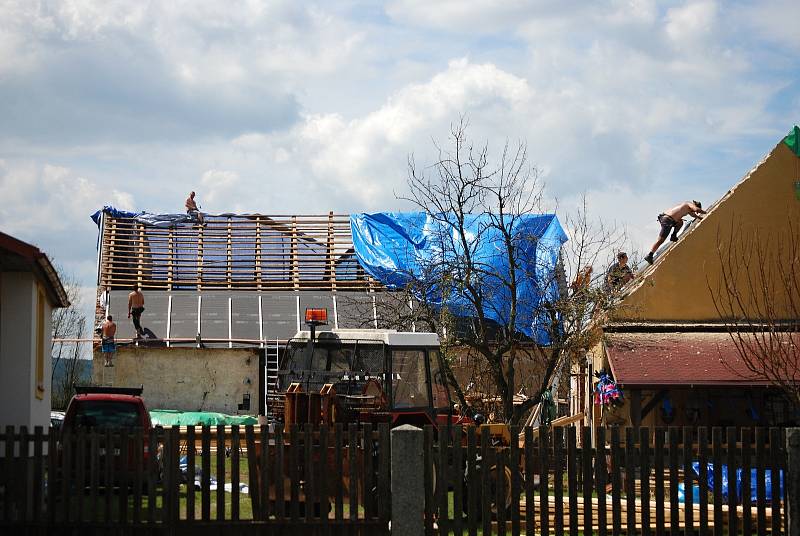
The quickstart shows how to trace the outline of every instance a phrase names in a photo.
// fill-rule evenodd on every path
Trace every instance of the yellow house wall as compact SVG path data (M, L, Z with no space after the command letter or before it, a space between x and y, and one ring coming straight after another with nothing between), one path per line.
M741 226L741 233L735 233L733 241L752 240L753 234L774 239L786 233L790 221L800 230L800 201L796 197L794 183L800 180L800 160L782 141L760 165L751 172L750 176L737 185L711 210L709 214L659 260L651 273L646 275L640 286L631 291L614 313L614 319L621 321L719 321L720 317L712 299L710 288L717 289L721 275L721 263L717 248L720 243L723 249L731 246L728 242L732 223ZM653 226L654 239L658 229Z

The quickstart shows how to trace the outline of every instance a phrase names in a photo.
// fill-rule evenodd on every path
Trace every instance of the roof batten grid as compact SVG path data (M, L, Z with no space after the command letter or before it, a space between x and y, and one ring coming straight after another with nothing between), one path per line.
M136 283L145 289L182 290L221 289L260 290L366 290L377 286L358 268L353 249L349 216L330 213L318 216L224 215L220 216L208 215L204 227L193 223L176 225L168 228L141 225L135 219L106 215L109 225L104 226L102 239L101 280L110 288L127 288ZM356 264L356 270L341 268Z

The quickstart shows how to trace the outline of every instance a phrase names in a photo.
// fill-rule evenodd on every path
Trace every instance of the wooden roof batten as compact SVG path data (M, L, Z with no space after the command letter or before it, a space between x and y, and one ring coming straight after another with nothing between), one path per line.
M130 217L116 217L106 212L101 232L101 250L98 289L126 289L136 285L145 290L199 290L228 289L264 291L275 290L367 291L383 289L380 284L364 273L354 254L349 215L329 213L322 215L207 215L203 227L196 223L185 223L167 227L147 226Z

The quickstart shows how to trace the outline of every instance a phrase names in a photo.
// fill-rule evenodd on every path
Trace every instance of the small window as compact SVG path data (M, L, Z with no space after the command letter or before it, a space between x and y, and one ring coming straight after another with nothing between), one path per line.
M424 352L420 350L394 350L392 354L392 390L395 408L422 408L429 407L425 374Z
M430 350L429 352L432 388L433 404L434 408L441 409L445 409L449 408L450 402L448 395L448 386L444 375L444 371L440 369L439 354L438 350Z

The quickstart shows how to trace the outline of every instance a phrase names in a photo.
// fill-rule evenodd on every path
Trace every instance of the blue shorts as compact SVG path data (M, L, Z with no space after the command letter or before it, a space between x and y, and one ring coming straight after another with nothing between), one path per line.
M113 353L115 350L115 342L112 340L105 340L103 341L102 342L102 347L101 349L102 353Z

